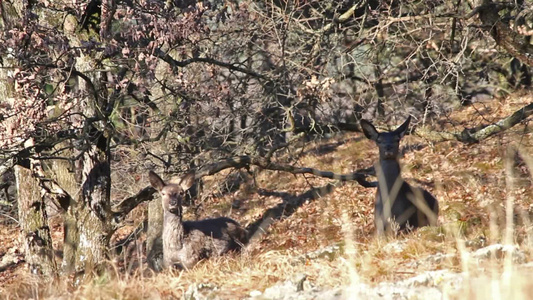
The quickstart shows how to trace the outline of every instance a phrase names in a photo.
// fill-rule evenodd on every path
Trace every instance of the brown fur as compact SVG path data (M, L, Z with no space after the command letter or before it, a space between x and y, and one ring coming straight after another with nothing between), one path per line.
M191 187L194 182L194 174L192 173L186 175L174 183L166 183L154 172L150 171L149 178L152 186L158 190L162 198L162 204L164 212L164 219L162 239L163 241L163 263L165 268L170 267L175 267L188 269L192 267L199 261L205 258L222 255L233 250L240 250L243 245L248 241L246 230L241 227L237 222L231 219L222 217L223 218L208 219L197 221L182 221L182 202L186 191Z

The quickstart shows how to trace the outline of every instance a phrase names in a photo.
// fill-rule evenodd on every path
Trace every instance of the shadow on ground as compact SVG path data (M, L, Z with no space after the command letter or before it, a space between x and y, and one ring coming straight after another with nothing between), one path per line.
M333 192L335 186L332 184L328 184L321 187L313 188L299 195L283 192L270 191L262 189L258 190L258 194L264 196L273 196L281 198L283 201L276 206L265 211L261 218L250 224L246 229L248 230L251 240L265 233L270 225L275 221L285 217L291 216L295 211L307 201L315 200Z

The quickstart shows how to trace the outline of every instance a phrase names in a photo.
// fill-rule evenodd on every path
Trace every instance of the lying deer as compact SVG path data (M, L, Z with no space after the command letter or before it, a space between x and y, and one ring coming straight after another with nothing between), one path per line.
M374 221L378 234L391 231L391 229L404 230L410 227L415 228L428 225L436 225L438 213L438 201L427 191L423 189L411 186L402 179L399 161L399 142L406 132L411 118L409 116L406 121L394 131L388 132L378 132L376 129L369 121L361 120L361 127L366 137L371 140L375 141L379 149L379 162L375 166L378 183L375 206Z
M247 241L247 232L235 221L225 217L195 221L182 221L182 203L186 192L194 183L194 173L190 173L184 176L175 182L165 183L155 172L149 171L149 178L151 185L161 194L164 218L162 238L163 242L163 264L164 268L173 267L188 269L192 267L199 261L208 257L221 255L233 250L239 250Z

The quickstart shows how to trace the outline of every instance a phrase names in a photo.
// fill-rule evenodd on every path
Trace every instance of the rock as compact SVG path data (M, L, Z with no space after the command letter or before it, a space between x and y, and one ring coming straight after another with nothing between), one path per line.
M461 285L463 280L463 275L460 273L456 273L449 270L439 270L437 271L430 271L399 282L398 281L398 285L408 287L417 287L421 286L428 287L434 287L442 285L443 283L450 284L457 286Z
M186 292L185 291L184 299L191 300L200 300L215 299L219 299L216 294L218 287L209 283L199 283L197 284L191 284L188 288Z
M520 264L524 263L526 260L526 256L522 250L520 250L518 246L514 245L510 245L494 244L477 250L469 255L479 263L491 258L496 259L501 259L505 257L505 255L511 255L513 263Z
M439 289L432 287L422 287L410 288L394 285L386 285L381 285L375 288L369 288L360 292L356 297L363 299L443 299L443 294Z
M321 249L305 254L305 258L309 259L326 258L330 260L333 260L340 251L340 246L336 245L332 245Z
M450 270L437 270L423 273L401 281L393 282L383 282L373 286L362 283L354 283L349 286L323 289L308 281L306 274L300 274L291 280L280 282L262 292L254 291L250 293L250 299L263 300L291 300L330 299L334 300L343 299L442 299L458 293L467 285L465 280L471 280L466 274L454 272ZM525 253L516 246L496 244L478 250L469 254L470 258L476 259L478 263L492 257L499 259L511 254L514 263L524 263L526 259ZM446 253L437 253L422 260L428 263L438 264L446 260L455 258L458 254ZM404 250L406 242L396 241L385 245L384 250L391 253L398 253ZM300 259L310 259L321 257L322 253L336 253L339 248L331 248L330 252L321 250L306 254ZM533 263L523 266L533 268Z
M455 254L449 253L446 254L442 253L437 253L433 255L430 255L424 259L420 260L413 260L407 263L406 262L406 266L413 269L418 267L421 265L425 264L429 264L434 265L439 264L447 260L451 260L455 258L456 256Z
M453 259L456 255L455 254L447 253L449 254L437 253L436 254L428 256L426 259L429 263L438 264L444 261Z
M387 244L383 247L383 251L387 252L388 253L392 253L394 254L403 252L405 249L406 241L404 240L395 240L397 241L393 241Z
M311 283L307 281L307 275L303 274L298 274L291 280L287 280L283 282L280 282L275 285L271 287L266 289L262 294L261 299L308 299L306 298L301 298L301 294L313 293L317 291Z
M338 255L340 253L341 249L339 245L331 245L324 248L314 251L306 253L297 257L296 261L293 262L293 264L304 263L308 260L323 259L327 259L331 261L335 259Z
M293 280L284 281L266 289L264 293L257 291L250 293L250 299L263 300L287 300L330 299L334 300L341 299L441 299L447 292L459 289L463 282L463 275L446 270L440 270L425 273L399 282L385 282L373 287L363 283L355 283L347 287L338 287L333 289L323 290L307 281L305 275L300 275Z
M254 290L249 293L249 294L251 298L256 298L262 295L262 292L257 290Z
M11 247L0 259L0 272L1 272L10 268L11 267L16 265L21 262L24 262L24 257L22 253L19 249L18 247Z

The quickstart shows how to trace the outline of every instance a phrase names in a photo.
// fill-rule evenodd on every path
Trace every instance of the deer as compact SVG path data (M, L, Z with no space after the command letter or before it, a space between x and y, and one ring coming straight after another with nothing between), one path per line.
M248 232L232 219L224 217L194 221L182 221L182 202L186 193L194 183L195 177L194 172L190 172L182 177L168 182L163 181L159 175L150 170L149 175L150 185L160 193L163 210L163 229L162 233L163 253L163 268L190 269L201 260L216 256L220 256L233 251L239 251L248 241Z
M393 131L385 132L379 132L372 123L366 120L360 120L361 128L365 136L376 143L379 149L379 161L374 165L378 182L378 186L375 198L374 222L378 235L386 233L403 231L429 225L433 226L437 225L437 220L439 208L438 202L434 196L424 189L412 186L405 182L401 175L401 170L399 162L400 153L399 148L400 142L407 130L411 119L410 115L403 124Z

